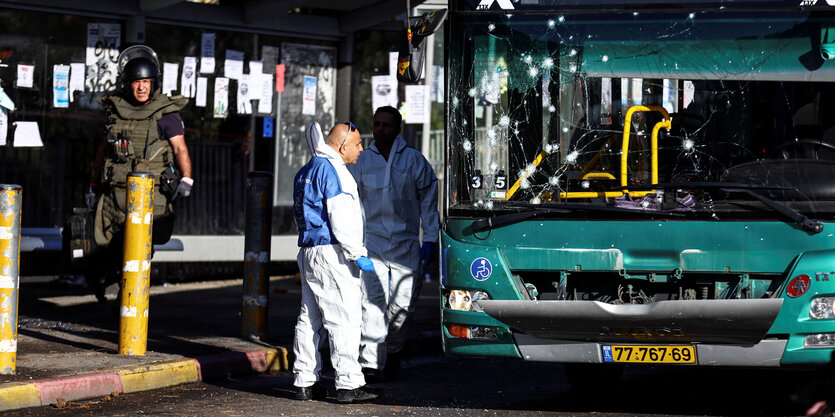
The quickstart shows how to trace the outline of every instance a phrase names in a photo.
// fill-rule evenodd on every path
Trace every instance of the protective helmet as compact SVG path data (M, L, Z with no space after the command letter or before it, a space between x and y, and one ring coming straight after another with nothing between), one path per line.
M147 58L135 58L126 64L122 72L122 76L125 82L129 83L136 80L149 78L155 80L159 74L159 69L153 61Z
M119 78L120 90L127 92L130 82L140 79L148 78L152 79L153 83L152 91L155 91L159 84L159 62L155 52L149 47L145 45L135 45L125 49L118 57Z

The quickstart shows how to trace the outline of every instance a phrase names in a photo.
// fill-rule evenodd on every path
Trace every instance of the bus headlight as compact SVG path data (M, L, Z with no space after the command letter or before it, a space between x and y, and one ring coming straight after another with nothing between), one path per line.
M450 309L464 311L482 311L473 302L480 300L486 300L490 299L486 292L480 291L451 290L447 298L448 306Z
M810 318L815 319L828 319L835 318L835 297L817 297L812 300L810 305L809 314Z
M451 336L459 338L479 340L498 340L498 335L497 328L484 326L470 326L447 324L446 326L447 330Z
M805 335L804 347L809 348L821 347L830 348L835 347L835 333L821 333L817 334Z

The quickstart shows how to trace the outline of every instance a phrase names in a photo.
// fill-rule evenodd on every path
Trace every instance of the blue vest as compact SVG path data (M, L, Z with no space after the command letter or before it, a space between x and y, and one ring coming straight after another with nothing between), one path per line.
M299 232L298 246L303 247L337 244L339 243L332 232L327 211L327 200L342 193L342 186L337 172L327 158L318 156L313 158L299 170L294 179L294 199L293 212Z

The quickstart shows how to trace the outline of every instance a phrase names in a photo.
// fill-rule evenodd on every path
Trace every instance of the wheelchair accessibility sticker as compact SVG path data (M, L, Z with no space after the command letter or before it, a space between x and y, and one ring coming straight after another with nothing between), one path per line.
M492 272L492 266L489 260L483 257L479 257L473 261L471 265L470 270L472 277L478 281L483 281L489 278Z

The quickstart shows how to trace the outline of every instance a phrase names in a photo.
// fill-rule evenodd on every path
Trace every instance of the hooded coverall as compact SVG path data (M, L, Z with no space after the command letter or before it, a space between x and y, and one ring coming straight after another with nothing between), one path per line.
M307 130L308 145L313 157L297 174L294 181L294 215L299 231L299 244L301 248L297 258L302 280L302 305L295 329L294 350L296 358L293 371L295 375L294 386L308 387L319 380L322 362L318 349L321 327L325 328L329 335L331 358L335 371L335 384L337 389L355 389L366 384L358 360L362 321L362 298L358 267L353 261L367 254L363 241L364 218L355 182L338 153L325 143L319 125L314 123Z
M396 136L387 161L374 142L361 154L357 163L349 168L357 182L366 217L366 246L375 271L362 273L364 288L362 341L360 351L360 363L365 368L384 369L387 354L400 352L405 341L408 317L412 314L422 280L420 260L420 230L422 225L424 243L436 243L439 238L438 188L437 178L430 164L418 150L408 146L402 136Z

